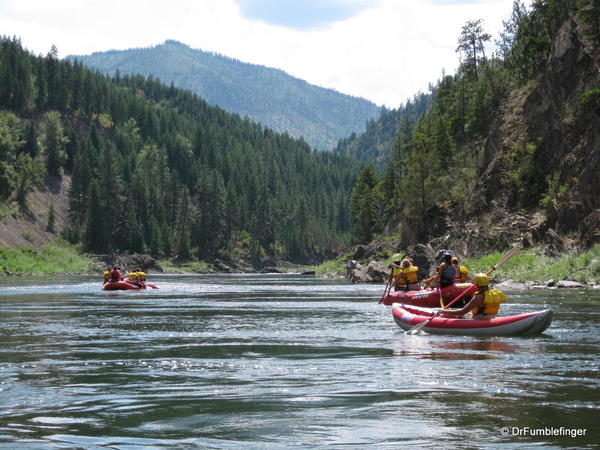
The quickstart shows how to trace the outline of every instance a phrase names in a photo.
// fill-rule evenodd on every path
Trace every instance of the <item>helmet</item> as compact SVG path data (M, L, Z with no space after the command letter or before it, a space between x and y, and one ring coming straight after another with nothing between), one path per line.
M451 261L452 256L451 253L447 252L446 251L443 255L443 260L448 263L452 262Z
M474 281L477 286L488 286L489 284L489 279L487 275L483 273L479 273L474 276Z
M392 256L392 261L399 264L401 261L401 255L398 253L397 253Z
M451 262L453 264L458 263L459 261L457 257L452 257Z

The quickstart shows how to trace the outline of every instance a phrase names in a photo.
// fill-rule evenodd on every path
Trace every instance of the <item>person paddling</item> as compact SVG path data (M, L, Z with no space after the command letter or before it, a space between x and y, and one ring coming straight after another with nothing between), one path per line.
M506 301L506 295L498 289L489 289L489 279L487 275L483 273L477 273L474 278L474 282L477 286L478 290L470 301L463 307L459 309L452 308L440 310L442 317L463 317L471 311L473 319L487 319L495 317L500 308L500 304Z
M397 290L420 290L421 287L418 281L418 267L414 266L409 259L402 259L400 266L400 271L397 277L396 282Z
M438 269L436 277L436 283L440 288L444 288L453 284L454 284L454 280L456 269L452 264L452 254L446 251L443 255L443 260Z
M138 281L140 284L145 286L145 282L147 279L147 275L145 272L138 270L137 274L138 276Z
M130 284L135 284L137 285L139 280L138 275L138 269L134 269L128 274L127 278L127 282L132 283Z
M396 290L397 280L398 277L401 273L401 260L399 254L396 254L392 257L394 258L390 266L391 272L386 284L388 288L394 287L394 290Z
M460 265L459 263L459 259L456 257L452 257L451 262L455 269L454 282L457 283L463 283L467 282L468 278L468 273L469 273L468 269L464 265Z
M122 277L120 270L121 269L117 266L114 266L110 274L110 281L113 282L117 282L121 281Z
M104 284L110 281L111 273L111 269L109 266L103 273L103 282Z

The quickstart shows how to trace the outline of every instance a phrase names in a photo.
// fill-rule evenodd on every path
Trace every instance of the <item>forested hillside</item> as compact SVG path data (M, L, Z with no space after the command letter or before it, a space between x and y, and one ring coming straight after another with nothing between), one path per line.
M388 165L394 144L400 132L404 135L410 135L419 119L431 104L431 94L425 94L419 93L399 108L390 110L383 108L378 118L367 121L366 126L366 131L360 134L353 133L349 136L339 140L334 151L341 154L351 156L357 159L371 164L381 171Z
M45 56L35 56L23 49L18 39L1 38L0 43L0 198L2 215L28 214L28 195L36 189L49 189L48 180L70 179L68 215L68 227L51 231L83 245L90 252L145 252L184 259L193 257L245 259L257 264L280 259L309 263L334 254L349 243L348 195L357 170L357 162L339 155L314 151L303 141L279 134L207 103L192 93L139 75L110 77L89 70L79 62L58 60L55 47ZM62 184L54 182L55 190Z
M154 77L169 85L172 81L175 86L191 90L209 103L250 118L278 132L286 132L296 138L302 137L312 146L319 149L331 150L340 138L364 131L365 122L377 116L381 108L367 100L342 94L333 90L315 86L291 76L280 70L243 62L217 54L194 49L176 41L169 40L162 44L148 48L101 52L85 56L70 56L111 75L115 75L118 71L122 74L141 74Z
M542 242L551 252L584 247L600 240L600 66L600 2L593 0L534 0L529 8L515 0L512 14L497 41L499 51L492 55L486 54L484 44L492 39L478 20L466 22L458 39L457 51L461 64L456 74L445 76L436 87L432 105L409 135L400 132L395 143L393 157L381 179L371 166L362 171L353 190L351 204L354 232L358 243L379 237L383 231L400 237L402 246L438 239L440 244L460 250L464 255L501 248L518 238L528 245Z

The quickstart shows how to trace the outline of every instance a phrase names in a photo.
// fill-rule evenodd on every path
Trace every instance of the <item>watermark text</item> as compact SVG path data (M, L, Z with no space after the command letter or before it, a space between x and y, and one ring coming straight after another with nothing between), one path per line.
M587 429L585 428L548 427L537 428L529 427L502 427L500 430L501 435L506 436L567 436L573 438L586 435Z

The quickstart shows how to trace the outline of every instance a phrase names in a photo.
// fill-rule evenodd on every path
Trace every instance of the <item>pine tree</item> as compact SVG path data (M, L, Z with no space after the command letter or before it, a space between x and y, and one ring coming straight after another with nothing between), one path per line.
M22 134L22 128L20 120L12 113L4 111L0 111L0 201L8 198L12 193L16 184L16 175L14 166L17 150L23 145Z
M62 126L59 112L55 111L51 111L45 114L45 135L44 144L47 157L46 163L48 174L52 176L62 176L63 171L62 168L66 158L65 146L69 139L64 135L64 131Z
M18 202L22 205L26 205L26 196L36 188L42 187L45 173L45 168L40 156L34 157L27 153L20 153L16 158L14 169L16 184L16 197Z
M100 187L97 180L93 180L89 188L89 199L87 207L87 215L84 236L85 245L88 251L99 253L103 253L109 250L109 232L106 226L105 218L107 213L104 210L104 205L102 201Z
M367 165L359 174L350 198L350 211L352 218L354 235L359 242L368 242L371 238L379 229L378 224L381 218L377 216L376 188L378 181L376 172L373 166Z
M478 67L480 63L485 60L485 51L483 43L491 40L491 35L484 32L481 19L473 21L469 21L463 26L461 34L458 41L457 52L461 52L465 57L465 63L469 68L474 80L477 81L479 77L478 74Z
M26 128L25 133L25 143L23 149L24 151L28 152L30 156L35 157L40 153L40 147L38 141L37 133L33 122L29 122Z
M175 257L180 260L188 260L191 256L191 229L192 225L191 220L192 211L190 209L188 189L184 187L181 191L179 197L180 199L177 212L177 217L175 225L174 234Z

